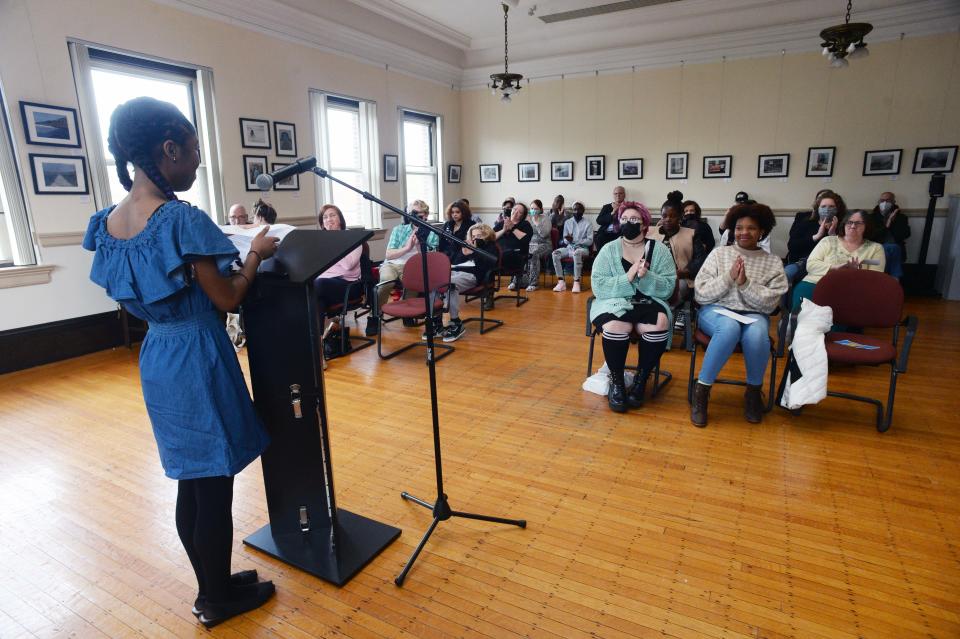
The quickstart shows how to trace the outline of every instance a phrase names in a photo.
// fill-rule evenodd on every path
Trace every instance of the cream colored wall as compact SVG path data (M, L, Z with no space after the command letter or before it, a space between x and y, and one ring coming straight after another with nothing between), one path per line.
M815 191L827 187L837 190L852 207L873 207L880 191L893 190L904 208L926 210L929 176L910 173L917 146L957 145L960 138L960 34L951 34L870 45L871 56L840 70L831 69L819 54L800 54L574 78L533 81L506 105L483 89L462 92L463 192L477 208L497 207L507 194L525 201L538 197L548 206L558 192L570 202L579 198L592 210L607 202L617 181L617 159L643 157L644 179L622 181L630 197L658 208L669 191L676 189L719 216L740 189L784 214L809 207ZM864 150L904 149L900 176L862 176ZM807 149L812 146L837 146L834 178L804 178ZM758 154L790 153L789 178L756 178ZM702 179L702 157L715 154L733 155L732 179ZM665 154L677 151L690 152L689 180L665 180ZM585 181L585 155L606 155L606 181ZM549 163L562 160L575 161L575 182L550 182ZM541 162L541 182L518 183L517 162ZM502 183L479 183L479 163L502 163ZM775 245L783 247L790 220L780 219ZM947 178L947 193L960 190L960 168ZM918 242L923 220L914 218L912 243ZM929 253L936 258L940 234L936 233Z
M85 2L63 2L59 0L1 0L0 5L0 39L4 51L18 54L0 56L0 77L11 114L13 134L36 231L39 235L83 231L94 207L92 198L76 196L36 196L32 192L27 156L31 152L49 152L50 147L26 147L17 107L19 99L77 108L77 98L66 41L70 38L213 68L224 187L227 202L252 202L260 195L244 190L241 155L262 152L241 148L238 121L240 116L296 123L299 154L314 154L313 132L309 111L308 90L314 88L377 101L380 153L398 154L398 105L443 115L444 120L443 151L446 161L459 162L459 94L445 87L325 52L143 0L89 0ZM41 261L57 265L51 284L0 290L0 331L111 310L114 306L88 279L90 255L77 246L42 249ZM270 192L267 197L284 218L314 215L316 208L314 179L302 175L300 192ZM381 196L389 202L402 202L402 183L381 183ZM444 200L460 196L459 185L445 185ZM279 161L271 149L268 161Z

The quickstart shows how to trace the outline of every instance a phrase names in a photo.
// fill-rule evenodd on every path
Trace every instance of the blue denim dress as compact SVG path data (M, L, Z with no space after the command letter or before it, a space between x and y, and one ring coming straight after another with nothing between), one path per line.
M213 257L222 273L228 271L239 251L204 212L182 201L170 201L156 210L140 233L127 240L116 239L107 232L106 219L113 207L95 213L90 220L83 247L95 252L90 278L133 315L147 321L150 327L141 348L139 360L143 395L166 475L174 480L235 475L261 454L269 442L267 432L254 410L235 351L213 304L197 283L185 276L191 262L200 257Z

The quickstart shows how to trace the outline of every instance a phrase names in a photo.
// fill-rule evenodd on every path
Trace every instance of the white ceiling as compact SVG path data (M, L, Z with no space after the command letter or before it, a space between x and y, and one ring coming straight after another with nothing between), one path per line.
M511 70L533 78L560 75L712 61L727 57L748 57L817 50L819 30L843 21L846 0L681 0L550 24L543 22L538 16L609 4L616 0L507 0L511 5L509 20ZM335 50L446 84L464 87L483 86L492 72L503 69L503 14L500 0L156 0L274 34L280 34L322 48ZM960 0L854 0L852 20L870 22L875 28L867 42L951 31L960 29Z

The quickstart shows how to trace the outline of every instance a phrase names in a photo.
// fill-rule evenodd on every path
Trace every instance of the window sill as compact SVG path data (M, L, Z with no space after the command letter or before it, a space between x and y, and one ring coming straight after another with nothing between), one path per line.
M34 266L11 267L0 269L0 289L10 288L43 284L50 283L52 279L51 274L56 267L52 265L38 265Z

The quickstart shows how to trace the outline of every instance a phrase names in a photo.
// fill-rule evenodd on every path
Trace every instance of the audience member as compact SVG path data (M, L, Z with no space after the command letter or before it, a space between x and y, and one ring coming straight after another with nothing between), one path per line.
M558 194L555 198L552 204L549 216L551 224L554 228L561 228L565 222L570 216L569 212L564 207L565 200L563 195Z
M277 211L272 205L259 198L253 207L253 212L254 218L253 223L257 225L272 225L276 223L277 217Z
M618 215L620 206L625 199L625 187L617 185L613 191L613 201L605 205L601 208L596 221L599 228L596 234L595 244L598 252L605 244L619 236L619 220Z
M530 212L530 222L533 233L529 248L529 255L527 263L526 276L527 291L533 291L537 289L537 284L540 274L540 266L541 258L551 253L553 249L551 235L552 226L548 217L544 212L542 203L538 198L531 201Z
M903 276L903 264L906 260L906 239L910 237L911 233L908 219L897 204L895 195L891 192L883 192L877 204L868 216L868 227L867 238L882 245L885 253L888 273L900 280Z
M505 218L509 218L511 216L513 209L516 205L516 200L512 197L507 197L502 203L500 212L494 224L500 224Z
M843 198L829 189L822 189L817 193L811 210L798 212L789 232L788 247L785 270L789 284L792 285L807 275L806 262L809 255L820 240L829 235L836 235L839 221L846 216L847 209Z
M781 259L764 251L759 246L760 240L770 235L775 223L774 213L764 204L739 204L732 207L728 220L734 230L736 245L718 247L708 255L695 280L695 300L702 305L698 317L698 328L711 337L694 388L691 421L697 427L706 427L710 390L720 371L739 343L743 351L747 374L744 413L747 422L758 423L762 420L763 402L761 389L769 356L769 316L788 287ZM726 315L730 310L749 319L745 322Z
M454 342L465 334L465 328L459 316L460 293L476 286L485 280L490 270L496 266L496 260L490 261L469 248L459 246L452 258L451 283L453 287L447 294L447 304L449 309L450 321L440 334L444 342ZM485 224L480 223L470 227L467 236L468 243L474 247L488 251L496 255L498 251L496 236L492 228Z
M816 244L809 256L806 264L807 274L802 281L795 285L792 302L792 308L798 308L803 298L811 299L815 285L828 271L843 268L867 269L883 272L885 267L885 256L882 246L865 238L867 215L864 211L857 209L848 212L843 218L838 226L837 235L826 237Z
M449 205L445 212L445 221L443 230L465 241L468 233L468 229L475 224L469 205L461 199ZM438 243L438 250L451 258L462 248L453 242L441 237Z
M741 191L737 193L737 203L726 212L724 219L719 228L721 232L720 241L720 246L729 246L735 244L735 234L733 230L735 226L736 220L732 214L733 208L741 204L753 205L758 203L750 198L744 199L746 193ZM771 235L767 234L759 241L759 247L767 253L771 253Z
M528 207L521 202L514 206L509 216L497 222L493 228L497 241L502 253L501 265L505 270L516 271L525 269L533 234L532 226L528 220ZM520 278L515 275L511 280L509 287L511 291L521 285Z
M325 339L328 334L341 330L337 322L326 315L327 308L342 304L347 293L351 290L351 295L359 295L359 290L361 274L361 263L363 245L357 247L336 263L316 277L313 284L318 306L318 311L323 318L325 326L323 334ZM334 204L325 204L320 210L318 220L322 231L346 231L346 222L341 210Z
M668 196L661 208L661 219L656 231L652 234L654 238L661 239L670 251L676 265L680 300L686 300L693 289L696 276L706 257L706 248L698 241L694 230L681 226L680 222L683 208L682 193L673 190Z
M702 217L702 211L700 206L696 201L688 200L683 203L683 213L682 226L694 230L696 239L705 247L707 253L713 250L716 242L713 232L708 220Z
M666 247L654 239L646 237L651 223L650 213L641 203L624 201L618 209L621 235L619 240L610 242L601 249L594 263L591 278L591 287L596 298L591 306L590 320L597 329L602 331L602 345L610 378L608 393L608 406L615 412L625 412L628 406L635 408L643 405L647 380L669 344L671 320L669 301L675 289L676 267ZM634 329L640 334L638 370L629 393L625 390L624 371L630 343L630 334Z
M244 205L238 203L230 206L228 217L229 223L236 226L249 224L249 221L247 211Z
M405 222L392 228L388 241L385 254L385 259L380 266L379 272L380 282L387 282L402 278L404 266L409 259L419 253L419 243L413 223ZM391 287L383 286L379 288L376 313L369 315L365 333L369 336L377 334L380 320L379 310L389 300L391 293ZM418 216L422 220L426 221L429 214L429 205L421 200L414 200L410 205L410 211ZM427 242L428 248L436 250L438 246L438 236L434 233L430 233Z
M557 284L552 291L559 292L566 291L566 283L561 260L565 257L572 258L574 266L572 293L581 293L581 278L584 258L589 256L593 240L593 231L592 224L584 216L584 205L579 201L574 203L573 210L575 214L564 223L559 248L553 251L552 256L555 272L557 276ZM623 204L618 212L622 212Z

